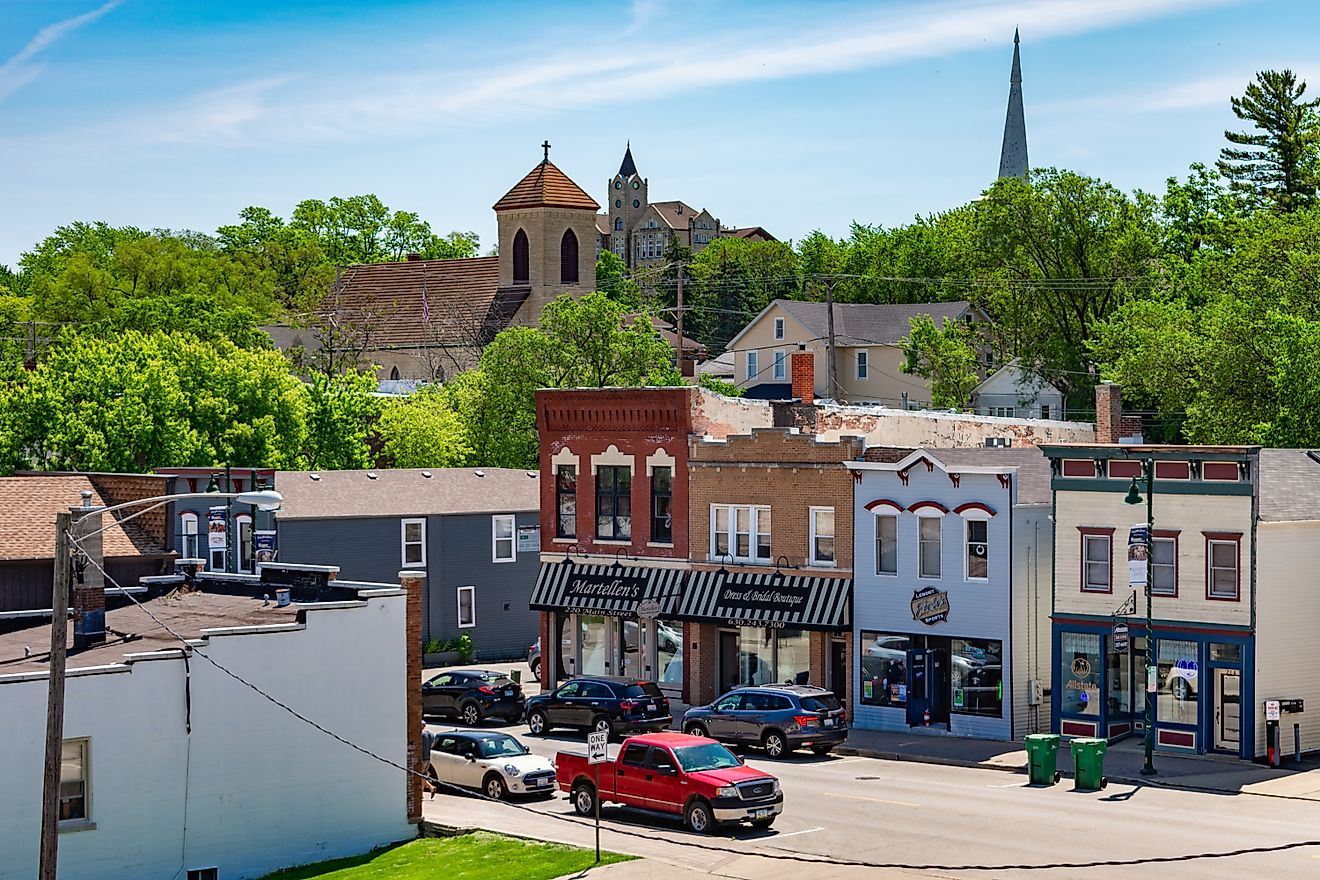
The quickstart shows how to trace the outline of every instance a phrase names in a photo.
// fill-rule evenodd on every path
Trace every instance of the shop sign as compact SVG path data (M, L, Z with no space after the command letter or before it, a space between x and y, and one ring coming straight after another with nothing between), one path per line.
M645 599L638 604L636 610L636 614L639 618L648 620L653 619L659 616L662 610L660 602L654 599Z
M227 508L223 506L209 507L208 518L208 549L226 549L226 518Z
M631 606L624 608L603 608L588 606L580 606L570 605L558 610L565 614L572 614L633 619L637 616Z
M517 529L516 551L519 553L527 553L540 551L540 526L522 526Z
M732 627L742 627L772 629L784 629L786 626L786 622L782 620L760 620L741 618L731 618L724 619L723 624Z
M1147 585L1148 562L1150 551L1150 526L1144 522L1130 526L1128 541L1128 555L1129 581L1131 586L1135 588L1143 588Z
M798 582L774 584L749 584L736 581L727 581L720 589L716 605L725 612L750 610L777 613L791 613L800 611L806 604L810 592L807 584Z
M947 592L939 590L933 587L928 587L915 590L910 606L913 619L927 625L933 625L947 620L950 612L950 605Z
M647 580L643 577L607 574L584 574L572 576L564 591L564 597L571 605L571 600L597 599L620 600L635 602L640 600Z
M1197 661L1193 659L1184 658L1176 661L1172 671L1175 676L1183 679L1192 684L1197 680L1199 667Z
M1124 623L1115 623L1112 629L1112 648L1115 653L1123 653L1127 651L1129 647L1129 627Z
M276 557L276 531L255 531L254 536L254 558L257 563L272 563Z

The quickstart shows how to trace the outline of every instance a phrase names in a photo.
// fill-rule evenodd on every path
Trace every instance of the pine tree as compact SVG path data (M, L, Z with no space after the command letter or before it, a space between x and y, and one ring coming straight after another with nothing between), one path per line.
M1255 126L1256 132L1225 132L1226 139L1237 147L1224 147L1216 167L1230 182L1232 187L1260 204L1271 205L1282 212L1290 212L1311 203L1320 184L1320 117L1316 110L1320 99L1302 100L1307 83L1298 81L1291 70L1275 71L1257 72L1256 81L1249 83L1243 96L1231 98L1232 109L1238 118Z

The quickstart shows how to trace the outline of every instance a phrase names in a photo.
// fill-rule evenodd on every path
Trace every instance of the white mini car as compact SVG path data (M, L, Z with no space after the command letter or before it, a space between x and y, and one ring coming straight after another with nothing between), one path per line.
M505 733L492 731L450 731L438 735L431 752L430 762L434 775L440 782L478 790L491 799L504 799L512 795L531 795L550 796L555 793L555 768L550 759L533 754L515 738Z

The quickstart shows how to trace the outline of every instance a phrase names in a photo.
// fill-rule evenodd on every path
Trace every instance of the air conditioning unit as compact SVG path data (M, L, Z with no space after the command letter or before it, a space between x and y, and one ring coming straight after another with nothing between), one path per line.
M1028 681L1028 704L1034 706L1042 705L1043 700L1043 683L1039 680L1034 679Z
M985 446L992 448L1005 448L1011 446L1011 439L1007 437L987 437L985 440Z

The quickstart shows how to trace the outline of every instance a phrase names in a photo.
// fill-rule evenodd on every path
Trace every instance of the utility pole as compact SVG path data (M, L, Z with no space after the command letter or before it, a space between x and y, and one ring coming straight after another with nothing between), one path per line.
M66 654L68 632L68 605L72 578L70 534L73 523L72 512L57 512L52 595L51 647L49 661L48 700L39 865L39 880L56 880L59 812L59 791L62 755Z
M681 378L684 374L684 313L683 286L684 264L680 261L678 267L676 301L677 311L678 355L678 367Z
M833 290L834 280L826 280L827 327L828 338L827 355L827 366L828 386L827 397L838 400L837 368L836 359Z

